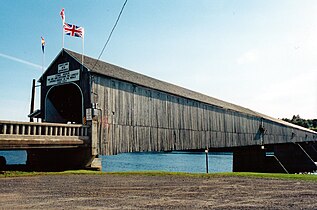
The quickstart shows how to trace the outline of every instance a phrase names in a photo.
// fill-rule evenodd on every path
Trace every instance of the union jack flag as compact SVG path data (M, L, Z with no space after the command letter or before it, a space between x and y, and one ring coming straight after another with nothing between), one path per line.
M84 28L79 26L73 25L72 24L64 23L64 31L66 35L78 37L83 37L84 35Z

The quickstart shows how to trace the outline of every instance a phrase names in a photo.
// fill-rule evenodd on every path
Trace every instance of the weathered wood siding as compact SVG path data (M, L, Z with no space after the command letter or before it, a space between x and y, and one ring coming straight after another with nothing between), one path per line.
M99 120L99 125L101 129L99 136L100 140L99 145L99 154L105 154L110 155L125 152L181 150L211 148L244 146L249 145L259 145L263 142L265 144L306 141L315 138L314 134L296 129L259 117L248 115L186 98L147 88L141 86L99 75L95 75L93 79L93 88L92 101L97 102L102 111L102 115ZM263 135L259 132L259 128L262 123L267 132Z

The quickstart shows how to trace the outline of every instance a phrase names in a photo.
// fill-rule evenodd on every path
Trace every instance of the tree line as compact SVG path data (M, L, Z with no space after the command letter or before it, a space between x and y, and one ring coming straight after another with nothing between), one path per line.
M292 119L284 118L281 119L284 120L284 121L298 125L312 130L317 131L317 119L303 119L298 115L293 115Z

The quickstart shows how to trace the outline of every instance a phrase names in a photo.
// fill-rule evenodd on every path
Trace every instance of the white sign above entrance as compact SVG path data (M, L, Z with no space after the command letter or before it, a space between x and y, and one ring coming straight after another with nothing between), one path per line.
M48 76L47 77L47 81L46 85L48 86L60 84L68 82L71 82L78 81L80 77L80 71L79 69L77 70L70 71L68 72L60 73Z
M64 63L58 64L58 73L62 73L68 71L69 71L69 62Z

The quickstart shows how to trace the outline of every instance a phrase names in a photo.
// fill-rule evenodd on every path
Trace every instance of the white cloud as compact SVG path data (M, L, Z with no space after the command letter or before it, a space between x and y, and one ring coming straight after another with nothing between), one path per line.
M1 53L0 52L0 56L4 58L8 59L24 64L28 65L37 69L42 69L42 66L33 63L19 58L11 56Z
M245 64L252 63L256 62L259 58L259 54L257 50L250 50L244 53L239 57L236 60L237 63L241 65Z

